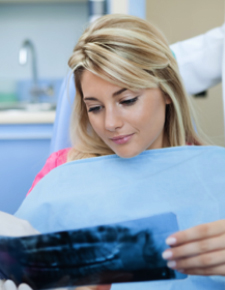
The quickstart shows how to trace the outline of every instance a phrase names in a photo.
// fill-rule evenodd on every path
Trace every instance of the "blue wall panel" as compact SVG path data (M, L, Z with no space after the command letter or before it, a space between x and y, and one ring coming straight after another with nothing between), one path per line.
M52 125L6 125L4 126L0 126L0 210L10 213L14 213L17 209L25 197L37 173L40 171L49 155L50 144L50 140L52 129Z

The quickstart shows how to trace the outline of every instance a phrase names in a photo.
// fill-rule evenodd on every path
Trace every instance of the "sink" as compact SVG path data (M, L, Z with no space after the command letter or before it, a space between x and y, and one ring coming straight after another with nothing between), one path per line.
M23 112L52 112L56 110L57 97L59 94L62 82L62 79L39 79L36 87L35 88L32 80L21 80L8 82L0 80L0 113L14 112L19 114L23 114Z
M56 109L56 104L52 103L18 103L14 104L0 103L0 111L31 111L35 112L42 111L52 111Z

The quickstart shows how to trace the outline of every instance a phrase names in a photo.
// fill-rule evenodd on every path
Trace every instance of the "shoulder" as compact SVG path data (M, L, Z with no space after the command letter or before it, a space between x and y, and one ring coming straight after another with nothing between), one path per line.
M44 166L41 171L42 173L46 174L51 170L65 163L66 163L67 159L68 151L69 153L70 148L66 148L55 152L50 155L46 161L45 165Z
M68 153L69 152L71 148L65 148L67 149L63 149L55 152L50 155L46 162L46 164L49 163L49 165L53 168L54 168L63 164L66 163L67 159Z
M45 165L37 175L35 178L33 183L28 193L29 194L38 182L46 175L52 170L57 167L67 162L67 157L69 152L71 148L67 148L55 152L50 155L46 161Z

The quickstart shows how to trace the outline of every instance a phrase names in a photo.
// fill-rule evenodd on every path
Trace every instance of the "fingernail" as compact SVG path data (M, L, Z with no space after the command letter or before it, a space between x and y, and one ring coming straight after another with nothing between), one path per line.
M12 280L6 280L3 285L3 289L6 290L17 290L17 288L15 284Z
M172 237L170 237L166 239L166 244L168 245L172 245L176 244L177 241L176 238Z
M24 283L23 283L19 285L18 290L32 290L32 288L28 285Z
M165 259L171 258L173 254L172 251L167 250L163 252L162 257Z
M175 268L176 266L176 262L174 261L169 261L167 264L168 267L171 268Z

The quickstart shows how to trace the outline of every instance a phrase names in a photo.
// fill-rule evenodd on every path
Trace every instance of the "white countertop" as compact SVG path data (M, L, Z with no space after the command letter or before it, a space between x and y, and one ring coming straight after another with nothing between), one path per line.
M56 112L57 111L32 111L8 110L6 111L0 111L0 125L3 124L49 124L54 123Z

